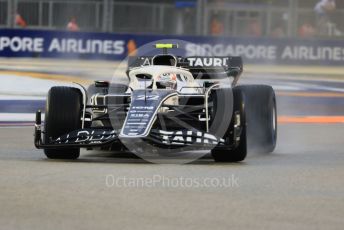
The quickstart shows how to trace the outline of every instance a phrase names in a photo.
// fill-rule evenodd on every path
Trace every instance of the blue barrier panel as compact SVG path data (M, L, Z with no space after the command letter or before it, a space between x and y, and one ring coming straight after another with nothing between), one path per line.
M230 37L226 38L214 37L188 36L172 36L125 34L79 32L57 31L31 30L13 29L0 29L0 56L5 57L33 57L56 58L85 59L118 60L123 60L127 55L127 51L153 41L165 39L176 39L188 41L196 44L186 44L183 51L178 51L180 55L192 56L199 55L230 56L242 56L245 63L266 64L309 65L342 65L344 60L344 41L338 40L324 40L310 39L306 40L290 39L252 38Z

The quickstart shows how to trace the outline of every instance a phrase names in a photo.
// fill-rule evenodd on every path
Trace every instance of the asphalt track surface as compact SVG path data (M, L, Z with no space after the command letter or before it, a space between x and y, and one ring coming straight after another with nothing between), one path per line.
M261 78L260 82L289 87L309 86L314 85L311 89L296 91L278 90L278 99L279 119L278 144L276 150L270 154L258 154L252 149L243 163L216 163L210 158L201 159L186 165L172 164L150 164L129 154L95 151L83 151L80 159L76 161L61 161L47 160L41 151L33 148L33 126L0 127L0 229L343 229L344 221L344 109L342 92L343 84L320 81L303 83L302 77L298 76L275 81L275 78Z

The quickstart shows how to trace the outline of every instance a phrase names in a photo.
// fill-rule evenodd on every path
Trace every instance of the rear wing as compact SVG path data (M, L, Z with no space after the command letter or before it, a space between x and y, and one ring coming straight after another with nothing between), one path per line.
M187 69L193 74L193 76L199 79L213 79L227 77L231 77L238 78L243 71L243 62L241 57L234 56L224 57L215 56L209 57L202 56L182 57L176 57L172 55L166 54L161 55L151 56L129 57L128 62L128 72L133 68L142 66L155 65L164 65L180 67Z

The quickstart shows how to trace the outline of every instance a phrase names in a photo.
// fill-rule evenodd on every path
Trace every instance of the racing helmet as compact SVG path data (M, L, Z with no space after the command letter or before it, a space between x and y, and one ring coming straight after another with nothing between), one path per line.
M177 75L174 73L166 73L159 75L156 80L156 85L158 89L171 89L176 90L177 88Z

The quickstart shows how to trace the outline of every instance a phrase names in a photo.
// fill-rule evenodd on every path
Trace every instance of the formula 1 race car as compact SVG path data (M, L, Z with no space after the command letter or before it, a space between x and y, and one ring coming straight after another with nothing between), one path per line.
M168 54L167 49L178 48L175 44L157 44L156 48L162 48L164 53L153 56L130 57L128 61L128 67L126 72L128 83L124 84L102 81L97 81L87 89L80 87L68 87L62 86L52 87L49 91L46 103L44 129L41 129L41 112L37 111L36 115L35 136L35 146L44 150L46 157L53 159L75 159L79 157L80 148L94 149L98 147L112 151L145 152L151 151L155 155L174 156L176 152L194 150L209 150L215 161L226 162L235 162L244 160L247 154L248 146L253 146L256 151L265 152L271 152L275 149L277 135L276 100L272 87L265 85L236 85L243 70L243 65L241 57L182 57Z

